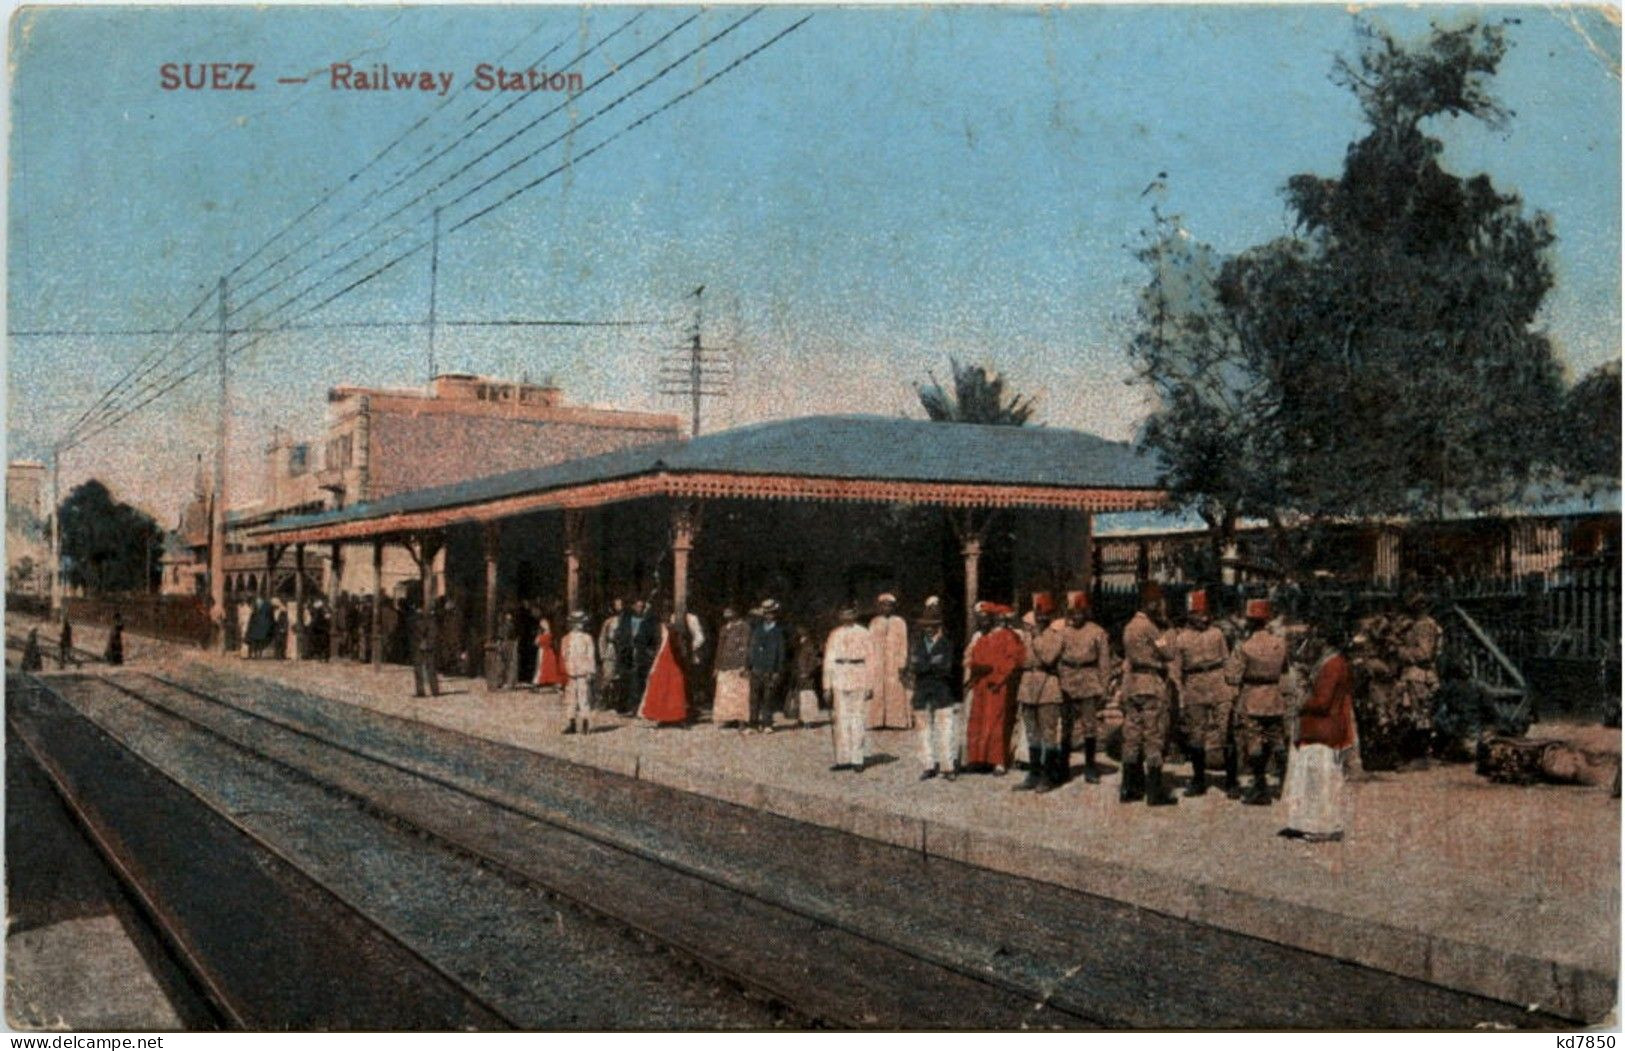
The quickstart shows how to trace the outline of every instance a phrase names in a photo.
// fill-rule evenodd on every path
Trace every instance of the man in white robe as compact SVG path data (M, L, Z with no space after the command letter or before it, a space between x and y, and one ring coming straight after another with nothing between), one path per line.
M824 648L822 680L827 700L833 712L832 724L835 758L832 770L863 770L867 751L866 712L871 693L872 633L856 623L856 608L848 605L839 612L840 624L829 635Z
M867 723L868 729L910 729L914 725L910 691L905 682L909 659L909 636L907 622L895 613L896 597L888 593L877 598L878 613L870 622L868 630L873 644L874 662L871 672L872 697L868 705Z

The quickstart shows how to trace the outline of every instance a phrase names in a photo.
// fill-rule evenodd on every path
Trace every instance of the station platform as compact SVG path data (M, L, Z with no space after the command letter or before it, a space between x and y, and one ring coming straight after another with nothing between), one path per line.
M684 729L659 729L613 714L598 712L590 735L562 735L567 716L557 691L488 692L480 680L443 678L440 698L413 698L410 668L325 662L249 661L127 636L128 663L156 672L176 660L269 680L329 698L914 850L1131 904L1137 907L1464 991L1596 1023L1615 1011L1620 944L1620 804L1606 787L1494 784L1461 765L1373 775L1350 785L1350 822L1343 842L1312 844L1280 837L1285 807L1244 807L1216 792L1166 808L1118 804L1114 763L1098 786L1077 780L1047 795L1010 792L1020 776L970 775L922 782L919 737L905 730L872 733L870 767L863 773L831 772L832 746L828 725L748 735L702 722ZM76 627L80 647L98 653L104 636L92 626ZM8 616L12 634L32 623ZM1607 731L1617 752L1619 731Z

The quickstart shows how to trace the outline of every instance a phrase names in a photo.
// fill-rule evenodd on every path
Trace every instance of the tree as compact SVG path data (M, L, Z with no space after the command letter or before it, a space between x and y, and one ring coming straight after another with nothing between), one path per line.
M1152 386L1161 406L1144 424L1138 442L1160 454L1164 472L1163 480L1176 504L1196 510L1208 525L1216 554L1233 538L1236 522L1243 514L1269 514L1271 448L1264 374L1268 364L1246 356L1259 348L1239 340L1219 298L1218 282L1224 261L1209 245L1195 241L1177 216L1165 216L1153 207L1154 226L1144 234L1148 243L1135 254L1151 274L1138 302L1139 325L1128 349L1139 379Z
M34 592L37 585L37 577L40 572L32 557L24 555L8 569L6 592L13 594L25 594Z
M1005 380L998 372L985 366L968 364L962 366L955 359L950 358L952 390L945 389L933 373L928 373L929 383L916 385L917 396L931 420L939 422L969 423L1020 426L1028 423L1035 411L1034 399L1013 393L1006 396Z
M59 509L61 555L67 583L93 593L148 591L157 583L162 553L162 531L155 519L138 509L115 500L103 483L93 478L73 488Z
M1566 434L1564 468L1572 480L1584 482L1601 477L1618 479L1621 472L1621 437L1620 433L1621 387L1620 363L1616 361L1595 368L1566 393L1564 401L1563 424Z
M1338 178L1301 174L1287 180L1283 192L1297 226L1292 234L1220 259L1160 216L1139 256L1152 270L1129 355L1161 403L1144 430L1145 445L1163 457L1175 496L1188 505L1273 519L1439 513L1450 499L1486 506L1506 499L1554 461L1563 384L1555 352L1535 317L1554 281L1547 252L1556 238L1546 215L1525 216L1519 196L1496 190L1488 175L1456 176L1439 166L1442 143L1424 132L1423 123L1437 116L1473 117L1499 127L1509 118L1487 89L1507 46L1502 25L1435 29L1411 48L1367 25L1358 61L1338 60L1332 76L1360 99L1367 133L1349 146Z

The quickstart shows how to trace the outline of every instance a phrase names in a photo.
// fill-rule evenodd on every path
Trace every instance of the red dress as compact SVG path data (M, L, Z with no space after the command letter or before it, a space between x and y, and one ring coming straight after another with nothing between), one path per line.
M1009 629L1001 627L983 635L972 646L967 658L971 699L966 732L966 764L1009 766L1010 739L1015 711L1012 701L1018 675L1025 659L1025 647L1019 636Z
M688 718L688 701L683 664L673 640L673 634L668 627L662 626L661 642L650 671L638 713L639 717L660 724L674 724L686 722Z
M538 650L536 670L533 681L536 686L563 686L566 680L553 640L549 625L544 620L536 639Z

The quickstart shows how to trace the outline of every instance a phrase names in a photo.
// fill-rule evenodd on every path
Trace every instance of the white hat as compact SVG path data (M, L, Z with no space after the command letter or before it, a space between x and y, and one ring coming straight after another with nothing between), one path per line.
M897 599L894 594L887 592L879 595L877 599L877 603L891 603L895 605L897 603Z

